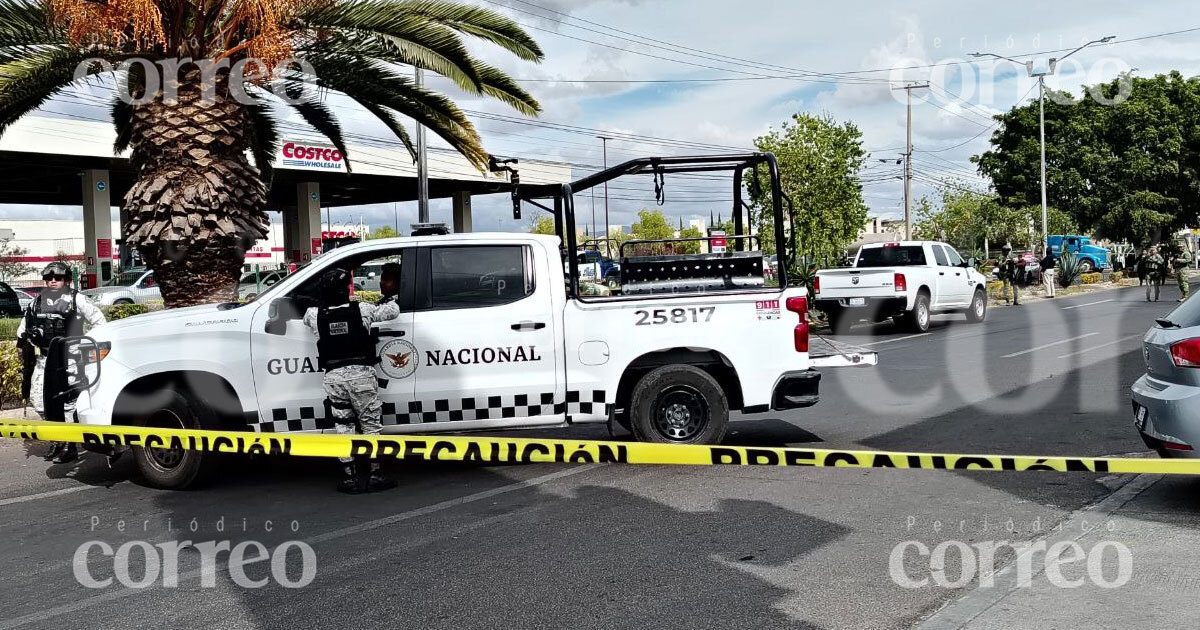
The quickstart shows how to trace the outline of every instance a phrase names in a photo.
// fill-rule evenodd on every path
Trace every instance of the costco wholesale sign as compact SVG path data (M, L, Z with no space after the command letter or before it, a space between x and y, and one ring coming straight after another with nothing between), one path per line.
M278 162L283 166L344 172L346 170L344 157L340 151L333 146L300 141L286 141L281 148L281 156Z

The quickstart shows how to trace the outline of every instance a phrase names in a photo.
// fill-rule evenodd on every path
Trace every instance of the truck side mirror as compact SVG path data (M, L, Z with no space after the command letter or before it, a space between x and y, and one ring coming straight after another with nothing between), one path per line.
M289 297L280 297L272 301L268 307L268 317L264 327L267 334L282 335L286 334L287 321L299 319L303 316L299 311L299 304L293 299Z

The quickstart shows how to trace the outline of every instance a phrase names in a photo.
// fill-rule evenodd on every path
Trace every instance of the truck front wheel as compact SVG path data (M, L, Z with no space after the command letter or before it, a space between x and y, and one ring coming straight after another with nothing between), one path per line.
M1079 265L1080 273L1090 273L1094 271L1094 266L1093 262L1089 259L1084 258L1079 261Z
M728 423L729 410L727 398L719 383L708 373L692 365L679 364L660 367L646 374L632 391L630 410L632 432L639 441L682 444L718 444L723 439Z
M132 453L139 471L147 484L155 488L170 489L184 489L202 482L214 468L215 455L199 451L168 448L132 447ZM134 418L135 425L156 428L185 429L202 429L200 419L202 410L198 410L178 391L170 390L155 395L165 397L160 408L143 412Z

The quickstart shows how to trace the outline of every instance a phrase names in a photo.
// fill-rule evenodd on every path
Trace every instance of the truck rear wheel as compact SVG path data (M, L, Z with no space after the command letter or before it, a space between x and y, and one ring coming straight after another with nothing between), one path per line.
M146 483L152 487L166 489L184 489L200 484L207 479L215 468L215 454L198 451L166 448L132 447L132 453L138 469ZM154 396L166 396L159 409L149 410L137 415L133 420L136 426L177 429L202 429L201 419L207 408L197 407L201 403L190 403L179 391L169 390Z
M906 314L906 322L911 330L915 332L922 333L928 331L930 320L929 297L924 293L919 293L916 298L913 309Z
M679 364L660 367L646 374L632 391L630 410L631 429L638 441L683 444L717 444L724 438L728 422L729 410L727 398L719 383L708 373L691 365Z

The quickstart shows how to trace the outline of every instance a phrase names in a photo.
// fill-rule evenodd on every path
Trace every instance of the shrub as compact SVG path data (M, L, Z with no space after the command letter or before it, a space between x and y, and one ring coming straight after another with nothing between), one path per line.
M99 308L108 322L146 313L148 309L143 304L123 304L119 305L103 306Z
M17 351L15 341L0 341L0 408L18 403L20 399L22 375L22 365L19 352Z
M1125 276L1124 272L1114 272L1110 274L1110 281L1114 283L1118 283L1124 280Z
M16 332L22 318L5 318L0 320L0 341L13 341L16 337Z
M367 303L376 304L382 297L381 292L373 291L356 291L354 295L358 301Z
M1080 282L1083 284L1096 284L1100 282L1102 278L1102 274L1097 272L1089 273L1080 274Z
M1056 270L1056 280L1062 288L1069 288L1077 280L1081 272L1081 268L1075 255L1071 252L1064 252L1059 258Z
M1004 299L1003 288L1003 282L999 280L992 280L987 282L987 293L990 298L1000 300Z

